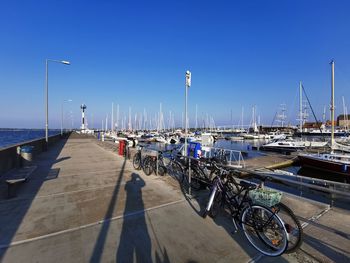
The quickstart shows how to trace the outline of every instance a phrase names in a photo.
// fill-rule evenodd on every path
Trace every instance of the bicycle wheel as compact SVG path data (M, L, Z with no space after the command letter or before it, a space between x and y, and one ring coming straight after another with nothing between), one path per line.
M140 153L136 153L133 158L133 166L136 170L140 170L141 168L141 155Z
M152 174L153 170L153 162L151 157L149 156L145 158L143 164L143 170L145 174L149 176L150 175Z
M191 188L194 190L200 190L202 186L201 182L200 181L200 176L198 172L194 169L191 168ZM189 170L188 167L184 176L187 186L189 183Z
M173 161L170 166L171 172L172 173L171 175L177 179L180 183L183 183L184 179L184 174L182 166L177 162L175 161Z
M163 176L166 174L166 167L162 165L160 166L158 166L158 175Z
M265 207L257 205L249 206L243 210L242 217L241 216L242 227L245 235L248 240L258 251L267 256L278 256L284 253L288 245L288 237L283 221L274 213L269 209Z
M288 242L288 246L285 252L286 253L290 253L294 252L301 246L303 239L303 230L300 222L291 209L284 204L280 203L272 207L272 211L277 213L279 217L283 220L285 227L289 236Z

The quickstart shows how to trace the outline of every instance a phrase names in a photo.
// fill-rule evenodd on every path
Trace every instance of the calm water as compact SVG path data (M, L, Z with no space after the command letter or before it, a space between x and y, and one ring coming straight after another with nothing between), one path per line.
M26 129L23 129L19 130L0 130L0 148L8 147L9 146L23 142L35 139L44 138L45 136L45 130L36 130ZM52 135L59 134L61 130L49 130L49 136Z

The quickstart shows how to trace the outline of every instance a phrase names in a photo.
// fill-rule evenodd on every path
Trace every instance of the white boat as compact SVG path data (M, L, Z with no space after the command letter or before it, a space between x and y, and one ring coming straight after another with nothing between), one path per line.
M248 140L258 140L259 138L260 137L256 134L246 133L248 134L244 134L243 137L243 139Z
M283 140L276 140L272 142L265 144L261 146L260 147L261 150L269 151L286 152L291 152L305 149L305 147L304 143L297 141L292 140L294 139L287 139Z

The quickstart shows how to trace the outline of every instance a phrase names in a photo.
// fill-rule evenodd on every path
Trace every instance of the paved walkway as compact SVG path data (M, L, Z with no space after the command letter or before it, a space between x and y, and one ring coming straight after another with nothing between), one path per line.
M286 197L288 203L304 221L306 235L304 244L299 252L274 259L263 257L251 247L241 233L232 234L233 228L232 223L226 218L220 217L214 221L210 218L202 219L199 215L201 208L197 200L187 200L175 182L168 177L146 176L141 172L133 170L131 163L98 145L95 140L73 138L58 143L47 152L36 157L37 168L30 181L22 185L15 199L5 199L3 195L0 201L0 261L5 262L230 262L272 262L310 262L325 261L344 262L349 261L350 253L349 230L350 215L347 211L327 208L327 206Z

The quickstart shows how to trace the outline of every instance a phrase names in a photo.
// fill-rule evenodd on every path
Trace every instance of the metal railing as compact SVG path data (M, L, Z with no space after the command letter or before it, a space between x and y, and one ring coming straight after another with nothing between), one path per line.
M251 178L255 178L264 182L267 181L274 183L281 187L291 187L294 193L303 196L306 194L310 194L312 195L316 193L315 197L322 197L330 200L330 205L333 206L335 200L345 200L348 204L350 197L350 184L337 182L321 179L302 176L290 173L290 174L282 172L281 173L267 170L257 171L245 170L241 169L237 169L233 171L241 178L242 173L246 176Z
M216 157L227 162L227 165L232 167L233 168L245 168L245 164L243 156L241 151L228 149L213 147L202 147L202 157L207 158L211 158Z

